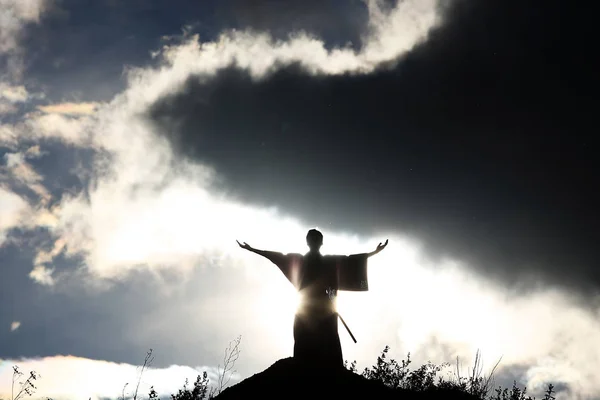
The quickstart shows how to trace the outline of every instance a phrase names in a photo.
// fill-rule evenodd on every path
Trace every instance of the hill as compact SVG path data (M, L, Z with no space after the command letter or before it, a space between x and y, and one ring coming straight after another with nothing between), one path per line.
M434 389L422 391L416 391L404 389L392 389L377 381L368 379L343 367L336 369L327 369L311 367L301 364L292 358L286 358L277 361L267 369L248 378L235 385L225 389L222 393L214 398L217 400L248 399L252 398L267 399L296 399L402 399L406 400L453 399L475 400L477 397L452 389Z

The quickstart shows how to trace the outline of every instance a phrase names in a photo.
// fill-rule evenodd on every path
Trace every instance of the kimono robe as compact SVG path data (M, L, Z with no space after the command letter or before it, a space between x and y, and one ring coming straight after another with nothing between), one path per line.
M343 365L341 346L338 333L338 315L336 309L336 295L338 290L355 291L368 291L367 268L367 254L359 254L347 256L335 255L324 256L318 253L308 253L304 255L293 253L285 255L281 253L271 252L265 252L264 256L271 260L276 265L299 292L301 296L301 304L294 321L294 358L302 362L318 367L334 367Z

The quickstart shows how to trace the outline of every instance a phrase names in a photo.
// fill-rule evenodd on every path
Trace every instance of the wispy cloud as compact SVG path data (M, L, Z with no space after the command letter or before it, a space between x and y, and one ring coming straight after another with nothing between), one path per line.
M2 82L1 77L0 78L0 115L15 114L18 110L17 103L21 103L25 102L29 98L29 94L26 89L23 85L11 86L6 83Z
M12 183L25 187L38 196L39 201L43 204L47 204L52 197L42 183L43 178L32 166L26 159L35 158L39 156L39 147L33 146L24 152L8 153L4 155L5 166L0 166L0 182Z
M41 264L36 264L33 269L29 272L28 276L35 282L41 285L48 286L52 286L55 284L55 280L53 276L54 269Z
M0 115L13 114L17 112L18 108L14 105L13 104L0 101Z
M15 149L18 144L18 136L15 128L13 125L5 124L0 124L0 145L7 148L11 149Z
M30 212L30 208L28 202L24 199L6 188L0 187L0 247L4 243L10 230L21 226L25 223L26 217Z
M94 113L98 107L99 103L92 102L74 103L69 102L65 103L52 104L44 106L38 106L38 109L45 113L52 114L79 115L89 115Z
M20 35L23 29L27 24L39 22L42 15L51 3L47 0L0 0L0 20L3 22L0 25L0 54L18 52L20 49Z
M96 121L92 117L85 114L72 114L74 115L55 113L31 112L24 122L17 125L18 131L22 137L26 140L61 139L65 144L86 147L92 147L91 140L92 129L89 125Z
M0 15L3 22L0 26L0 53L12 51L16 50L19 45L19 35L21 30L26 23L38 22L42 13L48 5L48 1L44 0L0 0Z
M42 15L50 6L52 0L0 0L0 116L15 113L19 110L15 104L25 102L29 96L27 89L21 84L25 68L23 62L23 56L24 50L21 46L22 33L28 24L38 23ZM2 128L0 123L0 145L3 140Z
M5 86L0 86L0 98L7 100L12 103L23 102L27 100L29 95L27 90L23 85L13 86L3 85Z
M0 83L6 79L15 80L19 80L23 74L22 55L22 49L20 45L21 35L24 28L31 23L38 23L41 17L51 4L50 0L0 0L0 36L0 62L4 61L5 68L5 73L0 75ZM1 57L5 57L3 61Z

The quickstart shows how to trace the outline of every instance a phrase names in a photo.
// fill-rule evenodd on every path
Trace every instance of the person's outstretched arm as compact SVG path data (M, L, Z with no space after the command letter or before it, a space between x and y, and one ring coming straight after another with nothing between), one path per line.
M278 252L263 250L256 249L251 246L245 242L241 243L240 242L236 240L236 241L240 247L247 250L262 256L268 259L276 264L281 261L284 256L282 253Z
M297 288L299 287L298 272L300 263L301 255L297 254L291 254L285 255L282 253L278 252L255 249L245 242L243 244L237 241L238 245L242 248L260 255L268 259L278 267L292 284Z
M374 251L368 253L352 254L348 256L334 256L334 261L337 265L336 266L338 277L338 290L353 291L364 291L368 290L367 263L367 259L383 250L388 245L388 239L384 243L380 243Z
M382 244L381 241L375 250L369 253L367 253L367 257L370 257L378 253L384 249L387 245L388 244L388 240L386 239L385 243Z
M380 242L376 249L374 251L367 253L361 253L349 255L352 257L358 258L365 257L367 258L372 256L378 253L384 249L387 245L388 244L388 240L387 240L383 243Z

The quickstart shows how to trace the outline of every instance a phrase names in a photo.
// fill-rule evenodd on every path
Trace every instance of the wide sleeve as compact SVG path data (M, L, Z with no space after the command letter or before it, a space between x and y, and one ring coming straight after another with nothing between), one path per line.
M338 290L353 291L368 291L368 283L367 264L368 254L354 254L356 255L342 256L332 256L332 260L335 266L335 270L337 275Z
M293 284L296 289L298 289L300 285L300 272L302 266L302 262L303 256L295 253L285 254L277 252L269 252L263 255L267 258L277 266L288 280Z

